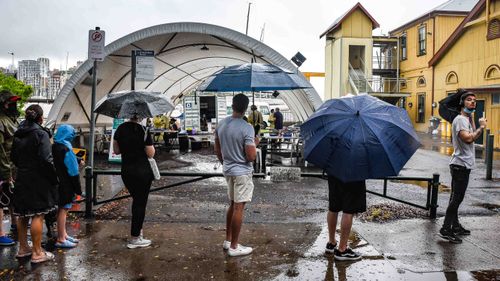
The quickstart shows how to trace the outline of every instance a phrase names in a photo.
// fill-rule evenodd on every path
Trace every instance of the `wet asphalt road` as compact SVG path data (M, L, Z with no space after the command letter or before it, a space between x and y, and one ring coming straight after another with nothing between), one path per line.
M460 246L445 242L435 235L443 220L431 221L424 218L393 220L383 223L356 220L352 237L353 248L364 255L364 259L356 263L336 262L324 253L327 236L325 218L327 203L326 181L315 178L306 178L298 182L273 183L267 179L257 179L253 202L247 205L240 243L256 247L251 257L229 258L220 247L224 237L224 222L227 205L225 183L222 178L214 178L153 193L150 196L144 230L145 236L153 240L153 245L145 249L129 250L125 248L130 222L130 199L106 205L99 209L95 220L87 220L77 217L69 222L68 231L82 239L78 248L69 250L54 250L49 240L46 247L57 255L55 261L32 267L27 259L17 261L14 257L17 247L1 247L0 280L500 280L500 255L500 181L484 181L479 160L477 170L471 175L471 185L460 211L463 217L462 223L473 231ZM442 173L438 215L442 216L449 197L448 157L433 151L419 150L402 171L403 175L429 176L436 171ZM162 153L158 156L161 170L172 170L214 172L215 157L208 152L180 155ZM396 182L389 185L390 194L418 203L425 202L425 188L409 183ZM103 177L100 181L99 196L104 199L122 188L120 177ZM397 205L379 197L368 195L368 205L375 206L380 203ZM368 181L368 189L381 191L381 181ZM156 187L181 180L168 178L154 183ZM117 168L102 162L103 167ZM494 177L500 177L496 168Z

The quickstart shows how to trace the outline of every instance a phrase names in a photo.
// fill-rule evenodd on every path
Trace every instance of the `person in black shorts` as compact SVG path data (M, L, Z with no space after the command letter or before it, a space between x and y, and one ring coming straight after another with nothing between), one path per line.
M326 246L325 253L333 253L335 260L342 260L353 261L361 259L360 255L352 251L348 246L348 240L352 225L353 219L353 215L359 213L366 211L366 184L364 180L362 181L349 182L345 183L332 176L328 176L329 198L329 210L327 215L327 219L329 235L329 241ZM342 210L342 214L340 230L340 240L338 246L335 235L338 213Z

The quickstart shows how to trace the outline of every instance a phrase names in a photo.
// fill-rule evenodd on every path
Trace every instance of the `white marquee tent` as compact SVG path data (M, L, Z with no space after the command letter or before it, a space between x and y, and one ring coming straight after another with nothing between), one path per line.
M287 59L263 43L231 29L209 24L187 22L183 23L172 23L154 26L134 32L115 41L105 47L106 57L103 62L98 62L98 80L96 102L107 93L131 89L131 50L154 50L154 80L146 83L142 82L141 87L154 91L158 91L168 96L174 105L179 103L183 95L191 94L202 81L215 72L227 66L249 62L258 62L275 64L290 70L297 70L295 66ZM47 120L47 125L66 123L81 127L89 127L90 117L93 61L88 60L80 66L63 87L52 107ZM314 88L289 91L281 91L281 97L298 120L302 121L308 118L322 102ZM112 121L109 117L98 115L96 121L97 126L109 125Z

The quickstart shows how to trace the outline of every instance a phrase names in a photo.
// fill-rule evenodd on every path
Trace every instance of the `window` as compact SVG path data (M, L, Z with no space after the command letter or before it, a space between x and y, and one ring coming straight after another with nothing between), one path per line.
M426 85L426 81L424 77L422 76L418 78L417 81L417 87L425 87Z
M446 79L446 84L454 84L458 83L458 78L457 74L453 71L452 71L448 73Z
M496 79L500 78L500 66L493 64L488 67L485 73L485 79L488 80L492 79Z
M500 20L496 19L494 19L490 21L488 26L487 39L490 40L500 38Z
M401 57L401 60L406 60L407 58L407 36L404 32L400 38Z
M419 93L417 96L417 115L416 122L419 123L424 123L425 121L425 93Z
M492 96L492 105L500 105L500 93L493 93Z
M423 25L418 28L418 52L417 56L421 56L426 54L426 27L427 26Z

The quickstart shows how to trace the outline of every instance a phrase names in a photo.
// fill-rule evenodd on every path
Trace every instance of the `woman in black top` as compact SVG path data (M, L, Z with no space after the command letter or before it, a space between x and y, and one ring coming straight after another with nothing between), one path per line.
M149 192L153 178L153 174L148 159L153 157L155 153L152 139L150 135L146 133L146 128L139 124L140 120L137 118L133 118L118 127L114 135L113 147L115 154L121 154L122 159L121 176L126 187L133 198L132 209L132 219L131 234L132 238L127 245L128 248L146 247L150 245L151 241L143 238L142 229Z
M32 255L31 263L38 263L54 259L54 254L42 250L41 243L44 215L56 209L57 200L57 178L55 170L51 151L50 136L49 132L40 125L43 120L43 109L38 105L31 105L26 109L25 114L26 120L21 124L15 133L11 155L11 159L17 168L17 174L15 183L13 204L14 206L14 214L19 217L18 224L18 237L20 244L17 257L25 257ZM28 245L27 236L27 228L30 217L31 219L31 234L33 245L33 249Z

